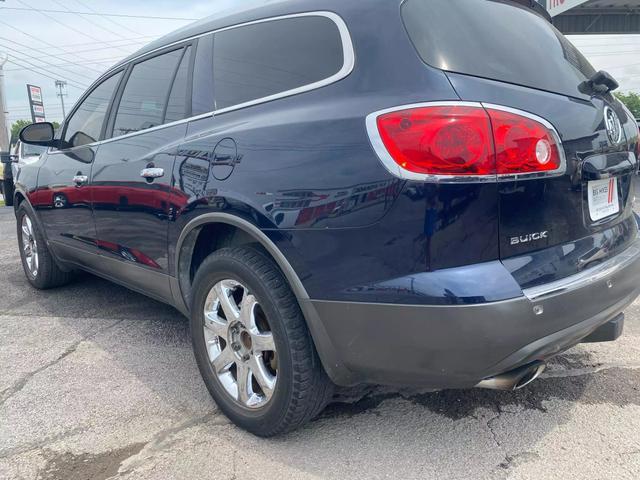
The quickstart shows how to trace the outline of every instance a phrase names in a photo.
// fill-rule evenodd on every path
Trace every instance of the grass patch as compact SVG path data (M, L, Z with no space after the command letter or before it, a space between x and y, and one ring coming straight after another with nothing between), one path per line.
M5 205L5 203L3 199L0 199L0 207L4 207Z

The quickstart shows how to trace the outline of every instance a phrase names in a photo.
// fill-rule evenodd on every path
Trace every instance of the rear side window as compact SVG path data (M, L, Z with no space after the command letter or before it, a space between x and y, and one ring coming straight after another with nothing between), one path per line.
M187 98L188 90L189 71L191 52L190 45L185 52L175 76L169 97L164 120L164 123L169 123L175 121L181 120L187 117L190 110L188 103L192 98Z
M150 59L134 65L121 97L114 124L113 137L116 137L154 127L164 123L165 107L174 78L183 54L183 48Z
M402 8L402 15L407 31L419 54L426 63L442 70L472 75L540 89L576 97L584 97L577 86L596 72L582 54L551 24L531 9L506 0L406 0Z
M215 101L217 110L238 105L291 91L330 78L339 72L345 63L342 40L338 26L329 18L318 16L304 16L263 22L222 31L215 34L214 41L214 69Z
M64 139L66 144L66 148L71 148L93 143L99 140L109 105L122 76L122 71L112 76L105 80L99 85L85 98L66 123Z
M198 40L195 55L193 78L192 109L192 115L198 115L214 111L213 80L213 33L203 37Z

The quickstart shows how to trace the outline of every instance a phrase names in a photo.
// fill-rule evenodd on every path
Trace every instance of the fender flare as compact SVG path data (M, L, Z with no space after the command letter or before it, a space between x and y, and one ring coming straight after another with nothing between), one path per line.
M292 289L297 299L324 369L333 382L342 385L352 385L358 382L354 375L344 364L328 334L305 288L297 274L288 260L268 236L254 224L238 216L220 212L203 214L192 220L184 227L177 241L175 256L176 275L174 279L176 290L174 296L178 309L190 317L190 305L187 304L180 280L180 259L185 240L194 229L209 224L222 223L236 227L252 237L264 247L280 268Z
M291 286L296 297L299 301L308 300L309 296L307 292L295 271L289 262L272 241L256 226L252 223L238 216L226 213L217 212L203 214L192 220L184 227L179 237L176 245L175 262L176 270L178 270L180 265L180 259L185 240L190 233L196 228L209 224L221 223L233 226L243 231L252 237L264 247L277 263ZM180 296L185 299L184 293L180 284ZM177 271L177 277L180 278Z

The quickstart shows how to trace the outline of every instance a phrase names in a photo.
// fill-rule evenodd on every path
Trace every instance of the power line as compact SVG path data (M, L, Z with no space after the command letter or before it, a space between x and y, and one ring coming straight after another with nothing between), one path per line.
M124 30L137 34L139 33L131 28L106 16L102 16L103 19L119 27ZM81 0L75 0L75 2L91 12L96 14L100 14L89 5L88 5Z
M132 37L124 38L120 38L109 41L112 42L129 42L135 40L139 41L133 43L137 44L150 38L156 38L156 35L145 35L143 36ZM62 48L83 46L101 44L105 44L104 40L97 42L87 42L68 44L59 45L58 48ZM134 33L140 33L139 31Z
M30 68L17 62L21 61L24 62L24 60L19 60L12 56L10 56L8 62L13 64L19 66L50 79L55 80L59 79L54 76L47 75L45 72L52 73L47 70L42 69L41 67L36 66L34 67L39 69L37 70L33 68ZM69 85L74 87L80 90L86 90L87 86L81 86L71 82L68 82Z
M53 16L46 13L41 10L39 10L32 8L22 0L15 0L29 8L33 11L35 11L39 13L43 16L60 25L76 33L96 41L100 41L99 39L87 33L86 32L64 23Z
M104 59L88 62L85 64L81 64L74 62L69 62L57 64L50 64L47 66L58 68L58 67L71 66L95 65L111 64L121 60L121 57L115 57L110 59ZM10 68L8 69L4 69L5 72L16 71L20 71L24 69L18 68Z
M198 18L168 17L125 14L113 14L98 12L91 12L67 11L61 10L43 9L16 7L0 7L0 10L30 11L50 13L69 14L79 14L96 16L122 18L136 18L141 19L162 20L189 21L194 21L201 20Z
M76 55L80 53L86 53L90 52L103 51L113 47L101 47L99 48L88 49L73 51L63 52L59 53L55 56L63 60L68 61L70 60L62 58L62 56L71 55ZM139 45L143 42L137 42L133 43L120 45L120 47ZM33 57L37 59L50 58L55 55L50 53L41 57ZM32 50L43 53L43 50L31 47L24 47L28 50ZM86 60L90 63L91 58ZM118 58L123 58L122 56Z
M101 25L97 22L89 18L85 18L79 14L75 14L78 16L84 21L85 21L113 35L118 36L119 36L119 33L115 32L115 31ZM63 8L68 11L70 11L71 10L59 1L57 0L52 0L62 8Z
M57 46L39 38L12 25L0 19L0 24L4 25L14 30L43 44L54 48L59 49L61 48ZM77 55L80 60L91 61L88 58L79 56L75 53L76 57ZM102 73L98 70L87 68L87 70L92 70L96 73ZM50 53L50 56L56 57L56 55ZM15 40L14 43L18 43ZM46 52L41 52L44 53Z
M64 67L54 67L51 63L44 60L38 59L30 55L20 51L8 46L4 45L3 47L16 53L21 56L23 56L39 62L47 66L53 67L63 71L67 71L67 75L71 74L77 76L83 77L87 79L92 81L95 77L72 71L68 68ZM4 37L0 37L0 40L5 42L10 41ZM80 64L75 64L80 67L87 68L86 65ZM73 63L65 59L62 59L69 63ZM19 58L14 53L14 57ZM102 72L96 71L97 74ZM15 43L19 45L16 41ZM31 62L26 62L31 64ZM34 65L37 67L39 65Z

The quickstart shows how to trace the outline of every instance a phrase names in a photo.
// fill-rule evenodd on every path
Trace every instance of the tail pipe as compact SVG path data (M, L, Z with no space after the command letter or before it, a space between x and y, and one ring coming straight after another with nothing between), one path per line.
M546 367L546 364L542 362L535 362L496 376L490 377L479 382L476 386L478 388L513 391L524 387L532 382L542 374Z

